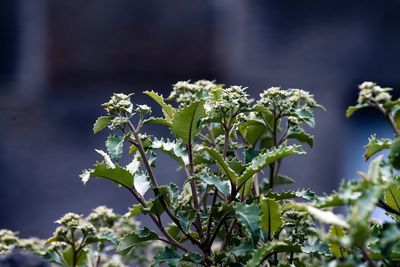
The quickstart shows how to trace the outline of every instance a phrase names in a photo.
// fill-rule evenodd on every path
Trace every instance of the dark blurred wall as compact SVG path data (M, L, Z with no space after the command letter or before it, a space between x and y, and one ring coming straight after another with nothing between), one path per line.
M21 0L0 2L0 111L0 210L0 228L19 230L23 236L36 235L47 237L54 228L52 222L67 211L86 213L96 206L106 204L123 213L132 202L130 195L106 181L93 180L83 187L78 177L81 170L90 166L98 157L93 148L103 148L107 133L92 136L92 123L103 112L99 105L107 100L112 91L135 92L134 102L152 103L140 93L144 90L155 89L167 95L173 83L179 80L215 79L228 85L237 84L248 86L253 97L270 86L294 87L310 90L319 102L327 107L328 112L317 112L317 127L311 130L316 136L316 147L306 156L295 157L284 164L284 171L297 179L298 183L320 192L329 191L336 186L350 164L342 160L362 156L344 148L344 141L351 143L352 134L358 123L374 125L376 114L369 114L368 120L359 115L347 121L344 116L345 107L356 100L357 85L366 79L379 82L386 86L400 85L396 71L400 56L397 48L400 44L400 19L396 14L400 6L398 1L342 1L232 1L226 0L188 1L78 1ZM177 175L166 157L160 156L164 163L158 165L157 170L163 180L183 181L182 173ZM168 130L160 128L156 131L158 135L167 134Z

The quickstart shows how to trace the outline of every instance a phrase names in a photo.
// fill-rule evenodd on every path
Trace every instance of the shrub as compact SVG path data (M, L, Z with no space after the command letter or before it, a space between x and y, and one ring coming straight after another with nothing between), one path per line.
M383 88L372 82L365 82L361 85L357 104L347 109L347 116L360 109L374 108L380 111L393 129L394 139L383 139L373 135L366 146L365 161L384 150L389 149L389 156L378 155L371 160L368 173L359 173L360 179L343 181L338 190L329 195L318 196L309 189L283 191L278 189L281 185L293 183L293 179L281 173L280 167L287 156L306 154L301 146L314 146L313 136L305 131L304 126L314 127L314 109L323 109L308 92L298 89L283 90L277 87L266 89L256 101L249 98L245 88L238 86L227 87L210 81L201 80L194 83L176 82L168 99L175 102L175 106L167 103L162 96L152 91L143 92L160 105L163 117L151 117L152 109L146 105L132 104L131 95L115 94L103 106L107 114L98 118L93 127L94 134L109 127L112 133L106 140L105 150L96 150L103 159L79 175L85 184L93 177L110 180L131 194L135 202L126 214L118 215L106 207L97 207L87 218L69 212L57 221L59 225L52 237L45 242L19 239L14 233L4 230L0 233L0 251L9 251L16 246L42 255L50 261L68 266L124 266L131 263L156 266L163 263L172 266L342 266L380 265L393 266L400 263L400 185L397 170L400 166L400 99L391 100L390 88ZM182 186L173 182L162 186L154 171L159 151L165 153L175 160L186 177ZM173 139L147 134L144 130L148 124L160 124L170 129ZM382 208L394 220L381 223L370 218L374 208ZM153 228L143 227L133 218L140 214L148 216L154 223ZM128 151L131 159L127 165L122 163L124 151ZM346 214L335 214L332 209L345 206Z

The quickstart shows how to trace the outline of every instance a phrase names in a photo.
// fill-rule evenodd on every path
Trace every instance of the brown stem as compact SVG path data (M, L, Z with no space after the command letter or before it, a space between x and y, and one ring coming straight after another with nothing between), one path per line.
M371 258L369 253L366 247L364 247L361 249L363 256L368 263L370 267L376 267L376 265Z
M391 126L396 136L400 136L400 130L398 129L397 128L396 123L394 119L389 112L382 107L379 103L373 102L371 105L376 108L388 119Z

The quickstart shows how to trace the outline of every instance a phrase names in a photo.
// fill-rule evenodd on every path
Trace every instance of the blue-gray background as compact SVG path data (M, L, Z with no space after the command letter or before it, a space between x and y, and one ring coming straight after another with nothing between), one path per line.
M99 158L93 149L105 147L103 143L108 133L92 135L92 123L103 112L99 105L107 100L112 91L135 92L133 101L137 103L150 103L149 99L141 95L142 90L157 89L167 96L173 83L179 80L213 79L228 85L244 85L255 98L261 90L271 86L294 87L310 90L319 102L327 107L328 112L317 112L317 128L309 130L316 135L316 146L308 155L295 157L284 164L284 172L297 179L299 184L321 193L330 191L338 185L341 178L354 178L358 169L364 170L367 166L361 157L369 133L378 132L380 136L390 136L390 131L375 112L367 112L346 120L344 113L346 107L356 101L357 85L367 79L395 88L400 85L398 66L400 59L400 1L236 1L224 0L182 1L98 1L5 0L0 2L0 227L20 231L22 236L48 237L54 229L54 220L67 211L86 214L95 206L105 204L122 213L133 203L128 193L106 181L92 180L84 187L78 177L81 170L90 166ZM175 165L163 155L156 171L162 182L171 180L181 183L183 176L175 172ZM156 128L156 135L169 134L165 128Z

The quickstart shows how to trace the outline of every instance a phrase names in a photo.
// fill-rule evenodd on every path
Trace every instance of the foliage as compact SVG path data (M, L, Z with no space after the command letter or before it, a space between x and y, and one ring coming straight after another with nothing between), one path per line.
M109 180L131 193L135 203L124 216L117 215L105 207L98 207L86 218L76 214L67 214L57 221L60 225L48 242L38 240L29 247L26 240L20 239L12 231L0 230L0 252L21 248L40 254L53 262L67 266L121 266L134 263L146 266L170 265L174 266L396 266L400 260L400 179L397 174L400 164L400 100L392 100L389 88L383 88L374 83L366 82L361 85L357 104L347 110L347 117L360 109L374 108L381 112L394 130L393 139L371 136L364 155L365 160L371 160L368 173L359 173L361 179L343 181L338 190L328 195L318 196L309 189L281 191L279 185L294 183L293 179L280 172L282 163L289 156L306 154L302 145L314 147L314 137L306 131L315 126L314 109L323 109L308 92L298 89L285 90L275 87L265 90L256 101L249 98L245 88L238 86L229 87L209 81L202 80L192 83L188 81L176 83L168 100L154 91L144 92L159 105L162 112L162 117L152 117L150 107L131 103L132 94L114 94L104 106L107 114L98 118L93 128L94 134L108 128L112 131L106 141L106 151L96 150L102 158L91 168L83 171L80 177L85 184L93 177ZM160 185L155 170L158 152L165 153L175 160L186 177L184 184ZM150 135L143 130L150 124L159 124L170 129L172 137ZM382 223L372 219L371 215L375 208L382 208L393 220ZM140 214L149 217L154 226L142 227L132 218ZM123 156L131 156L128 165L122 163ZM377 153L389 149L388 158Z

